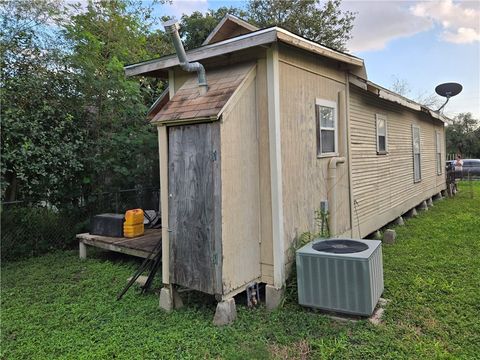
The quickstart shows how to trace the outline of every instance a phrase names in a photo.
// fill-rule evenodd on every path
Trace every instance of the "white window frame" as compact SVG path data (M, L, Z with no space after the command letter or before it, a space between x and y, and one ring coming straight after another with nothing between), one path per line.
M437 175L441 175L442 173L442 149L441 134L439 130L435 130L435 139L436 151L435 155L436 161L436 165Z
M413 164L413 169L414 183L419 183L422 179L421 158L421 151L422 153L421 144L421 129L418 125L412 124L412 144ZM418 151L419 158L418 162L419 176L420 177L416 178L415 169L416 156L415 149L415 129L418 129L418 135L419 153Z
M317 158L327 157L338 156L338 111L337 102L318 98L315 101L315 114L316 134ZM321 120L319 116L316 115L320 113L317 110L317 106L333 108L334 112L334 126L333 128L321 126ZM327 153L322 153L321 138L321 130L334 130L334 151Z
M377 155L384 155L388 154L388 137L387 120L387 116L382 114L375 114L376 126L376 137L377 151ZM380 136L379 131L379 125L378 127L379 120L383 120L384 121L385 135L385 150L380 150L379 145L380 147L379 136Z

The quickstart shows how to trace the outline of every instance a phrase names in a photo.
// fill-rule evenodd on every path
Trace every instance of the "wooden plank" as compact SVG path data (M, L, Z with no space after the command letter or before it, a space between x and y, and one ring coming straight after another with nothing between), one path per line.
M245 87L237 94L238 98L231 103L229 109L224 114L224 119L221 127L222 183L222 209L223 269L222 273L224 294L229 293L260 277L260 205L259 182L259 159L257 130L256 93L256 84L253 80L242 85Z
M170 282L169 266L170 262L169 251L170 247L169 234L169 223L168 196L169 192L168 181L168 145L167 128L164 126L157 127L159 143L159 160L160 182L160 206L162 217L162 281L164 285L168 285Z
M279 60L278 47L275 45L267 50L267 76L268 110L269 140L271 188L272 214L273 255L274 267L274 286L281 289L285 284L285 235L284 230L282 180L282 163L281 140L280 106L279 67Z
M215 57L251 47L268 44L276 41L276 28L268 28L257 32L243 35L232 39L228 39L223 41L187 51L187 57L190 62L192 62ZM170 68L179 65L178 57L177 58L176 54L137 64L133 64L125 67L125 72L126 76L131 76L143 74L156 71L162 69Z
M269 138L268 100L266 62L264 59L259 59L257 67L256 86L257 100L258 137L259 145L259 161L260 193L261 229L261 263L270 265L272 270L268 278L268 284L273 286L273 246L272 223L271 186L270 161ZM264 275L262 266L262 276Z
M278 27L272 27L243 35L191 50L187 52L188 61L192 62L215 57L238 51L244 49L276 42L281 41L299 48L351 65L362 68L364 65L363 60L350 55L344 54L303 38ZM178 57L175 54L157 59L137 64L128 65L124 68L126 76L131 76L152 73L156 71L173 67L179 65Z
M224 40L225 38L221 37L222 33L223 35L222 29L228 26L228 33L232 32L233 25L246 29L244 31L252 32L257 30L259 28L249 23L230 14L227 14L217 25L203 42L202 45L206 45L214 41Z
M80 234L76 236L80 243L91 246L108 250L140 257L147 257L161 239L161 229L146 229L145 234L142 236L134 238L120 238L103 236L86 233Z
M149 256L150 252L145 250L128 248L109 243L106 243L98 241L87 239L80 239L79 241L86 245L92 246L106 250L117 252L138 257L145 258Z
M325 47L319 44L301 37L290 32L284 29L277 27L277 34L278 40L282 41L288 44L293 45L299 48L304 49L317 54L339 61L356 66L363 67L364 63L362 59L350 55L344 54L339 52Z
M221 266L221 253L217 252L218 241L216 231L220 225L215 223L222 220L215 211L219 195L215 193L215 180L214 171L220 170L214 164L220 151L219 144L218 123L206 123L204 124L170 127L169 132L169 193L170 249L170 276L173 283L210 294L221 293L220 289L216 289L216 280L217 266Z

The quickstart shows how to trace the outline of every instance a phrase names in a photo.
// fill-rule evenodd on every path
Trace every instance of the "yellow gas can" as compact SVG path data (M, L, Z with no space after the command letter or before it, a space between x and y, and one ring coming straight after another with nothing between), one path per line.
M133 225L143 223L144 219L144 214L142 209L134 209L130 210L127 210L125 214L125 224L129 225Z
M142 209L135 209L129 210L125 213L125 221L123 225L123 229L124 237L131 238L143 235L144 233L144 214Z
M144 233L144 224L142 223L143 224L127 225L125 223L123 229L124 237L131 238L143 235Z

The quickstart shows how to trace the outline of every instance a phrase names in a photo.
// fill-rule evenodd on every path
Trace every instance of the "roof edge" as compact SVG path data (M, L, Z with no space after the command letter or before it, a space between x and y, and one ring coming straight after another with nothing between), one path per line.
M240 26L241 26L250 31L255 31L259 30L259 28L236 16L231 14L226 14L222 19L215 27L202 44L203 45L201 46L208 45L225 23L227 21L231 21L235 23Z
M350 73L349 76L349 83L358 87L364 90L374 94L380 98L388 101L396 103L402 106L418 112L423 112L428 114L432 117L445 123L451 120L447 117L425 106L392 91L385 88L366 79L364 79L354 74Z
M256 31L197 48L187 51L188 61L198 61L233 52L257 46L264 45L280 41L294 46L353 66L364 67L364 61L358 57L333 50L309 40L305 39L286 30L275 26ZM175 53L161 58L135 64L128 65L124 67L126 76L132 76L150 73L156 71L167 69L179 65L179 61Z

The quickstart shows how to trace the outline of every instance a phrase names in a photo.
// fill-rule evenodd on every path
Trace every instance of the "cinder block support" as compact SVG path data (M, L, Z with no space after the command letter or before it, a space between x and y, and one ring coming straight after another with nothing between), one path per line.
M280 305L284 295L284 288L277 288L271 285L266 285L265 292L266 290L266 309L270 311L276 309Z
M443 196L441 197L447 197L448 193L447 195L447 190L442 190L440 194Z
M390 245L395 243L396 237L396 231L391 229L389 229L385 231L383 237L383 242Z
M404 217L410 218L415 217L419 216L418 215L418 214L415 208L410 209L405 215L404 213Z
M236 319L236 309L235 300L232 298L225 300L218 303L214 317L213 322L216 326L222 326L230 324Z
M178 309L182 307L183 307L183 302L177 291L172 287L163 287L160 292L159 307L164 310L168 312L170 312L174 309Z
M170 288L166 287L163 287L160 292L159 307L164 310L170 313L173 309L173 299Z
M86 245L82 242L79 242L79 258L82 259L86 259L87 257L87 249Z
M440 192L434 196L433 199L435 201L443 200L443 197L441 192Z
M172 290L173 303L174 309L179 309L183 307L184 305L182 300L177 290L173 289Z
M424 201L418 205L418 209L421 210L425 211L428 210L427 202L425 201Z
M426 202L428 207L433 207L434 205L433 206L433 202L432 198L428 198Z
M394 220L394 224L398 226L402 226L405 225L404 221L402 217L403 216L400 216Z
M381 240L382 238L382 233L378 230L377 230L371 234L370 237L371 239L376 240Z

